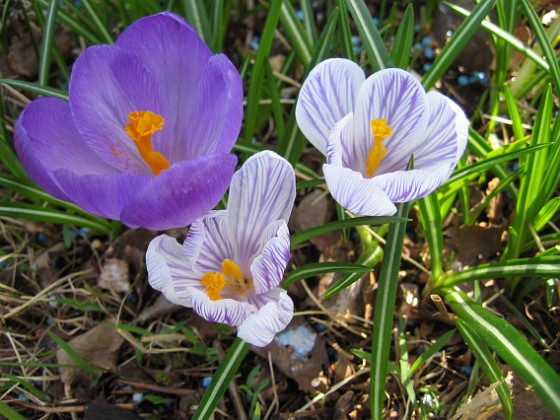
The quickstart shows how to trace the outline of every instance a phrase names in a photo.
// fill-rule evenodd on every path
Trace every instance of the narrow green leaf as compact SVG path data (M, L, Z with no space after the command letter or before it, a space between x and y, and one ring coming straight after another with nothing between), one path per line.
M408 68L410 60L412 47L414 39L414 10L411 2L407 7L401 20L391 52L391 57L397 67L404 69Z
M548 277L560 274L560 256L540 256L529 258L513 259L503 262L495 262L483 264L456 272L448 272L442 275L441 280L438 284L438 287L450 287L457 284L469 281L499 278L511 278L519 276L541 276Z
M480 26L482 21L490 12L494 5L495 0L486 0L478 3L473 9L470 14L457 29L447 44L442 49L434 61L431 67L421 80L426 90L432 89L438 80L451 65L457 56L463 49Z
M455 329L451 329L444 334L434 343L429 346L415 361L408 370L408 377L411 377L418 368L422 365L427 362L438 352L443 348L454 334L456 330Z
M52 400L50 396L38 389L29 382L22 378L12 375L8 373L3 373L3 376L20 385L26 390L38 398L45 402L48 402Z
M109 44L113 44L113 38L109 31L102 22L101 20L92 6L90 0L81 0L81 3L84 7L87 13L89 18L100 35L103 42Z
M57 97L64 100L68 100L68 95L65 91L46 86L42 86L34 83L18 80L12 79L0 79L0 83L5 84L18 89L38 94L44 96L52 96Z
M282 286L286 288L290 285L300 280L321 275L323 274L336 272L345 273L356 273L362 275L372 270L371 268L363 265L351 263L327 262L323 262L319 263L311 263L303 265L292 271L286 276Z
M338 7L337 7L340 12L339 17L339 25L341 34L340 39L342 46L343 56L351 60L352 61L356 61L356 54L352 37L349 20L348 9L346 5L345 0L337 0Z
M26 417L24 417L5 403L1 401L0 402L0 414L4 416L8 420L26 420Z
M442 222L439 207L439 200L436 192L435 192L417 201L424 233L426 237L430 253L431 268L432 274L432 280L436 285L443 272L443 239Z
M315 44L314 51L309 68L313 68L316 64L323 60L327 58L331 47L332 47L333 39L337 27L339 12L339 8L335 7L333 11L330 14L319 41Z
M294 248L312 238L328 232L334 231L357 226L367 226L380 225L388 223L397 223L409 220L400 216L384 217L363 216L363 217L350 218L342 221L335 221L294 234L291 238L291 247Z
M450 289L444 292L445 297L454 313L468 325L476 326L477 333L483 337L488 346L494 350L505 362L511 366L528 385L532 386L536 393L549 408L555 416L560 417L560 377L548 363L543 359L518 330L506 321L476 303L463 292Z
M288 39L297 56L304 67L308 67L311 61L312 56L311 41L307 33L299 20L293 7L289 1L279 1L276 3L281 3L281 8L280 21Z
M556 215L560 209L560 197L555 197L547 202L540 210L535 218L533 222L535 229L537 232L544 228L549 221Z
M90 365L67 343L63 339L59 337L51 331L48 331L49 336L74 360L79 367L90 375L94 380L98 378L98 374L95 368Z
M236 339L230 347L224 359L220 364L217 370L214 374L211 382L208 388L205 392L199 405L193 417L193 420L201 420L208 419L214 411L218 403L222 397L251 346L240 339Z
M504 377L500 368L485 342L476 332L474 328L457 316L456 323L467 345L473 352L476 359L492 383L496 385L496 389L502 405L506 419L512 419L513 409L513 404L510 390L508 385L505 381Z
M202 0L183 0L183 8L185 12L185 15L188 21L196 30L200 36L208 45L212 45L212 37L210 31L210 26L205 4Z
M530 25L535 34L550 67L550 75L553 81L557 95L560 95L560 66L554 50L549 40L535 8L530 0L519 0Z
M313 10L313 5L311 0L301 0L300 4L303 15L303 23L305 28L305 32L310 40L310 45L315 45L318 39L317 34L317 30L315 14Z
M54 36L56 29L56 21L58 5L58 0L50 0L49 7L47 13L45 25L43 29L43 38L41 47L39 68L38 81L39 85L43 86L47 86L49 81L50 73L51 60Z
M362 40L362 44L366 51L369 60L374 72L383 69L395 66L375 25L367 7L363 0L346 0L346 3L360 34Z
M245 112L245 129L243 139L244 144L250 144L252 140L257 122L259 109L259 100L261 96L264 76L267 63L269 59L274 35L280 15L280 12L283 1L278 1L272 3L269 9L256 55L253 68L251 73L249 90L247 96L247 104Z
M28 203L0 201L0 215L6 217L11 217L37 221L48 223L57 223L67 225L72 225L90 228L100 233L109 234L112 229L107 228L107 224L75 215L64 213L60 211L33 205Z
M0 159L2 162L14 176L23 179L27 178L26 172L21 164L19 159L3 135L0 135Z
M402 250L407 222L391 224L388 232L384 258L381 269L375 302L374 323L372 338L372 352L370 386L371 419L382 419L383 405L385 393L385 381L387 373L391 343L391 334L398 287L398 275L401 259ZM409 203L402 203L397 205L397 217L405 218L408 214Z

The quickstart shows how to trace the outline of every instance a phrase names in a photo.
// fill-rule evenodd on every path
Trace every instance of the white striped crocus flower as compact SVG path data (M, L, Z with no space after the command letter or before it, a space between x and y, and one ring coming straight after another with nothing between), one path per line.
M287 224L295 198L295 174L291 165L277 154L267 151L251 156L233 177L226 210L212 211L192 224L183 245L167 235L161 235L150 243L146 257L150 285L163 293L167 299L174 303L192 308L200 316L211 322L224 323L238 328L238 337L251 344L261 347L269 344L277 333L285 328L293 317L294 305L286 291L278 287L290 257L290 237Z
M345 208L356 214L374 216L389 216L397 212L394 203L408 202L421 198L434 191L448 179L466 147L468 131L468 121L462 110L448 98L437 92L426 92L416 78L404 70L393 68L378 71L366 79L363 70L355 63L347 59L335 58L323 61L310 72L301 89L296 110L297 122L303 133L314 146L326 156L326 162L323 167L326 183L333 198ZM413 170L405 170L412 155Z

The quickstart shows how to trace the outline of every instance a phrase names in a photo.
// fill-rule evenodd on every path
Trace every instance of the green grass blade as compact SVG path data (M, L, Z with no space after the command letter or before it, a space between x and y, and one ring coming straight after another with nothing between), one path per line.
M224 6L224 0L215 0L212 4L212 20L211 24L212 44L212 48L215 53L223 51L223 45L225 30L227 26L227 21L229 17L229 12L232 5Z
M338 10L340 11L339 16L339 25L341 34L341 38L343 56L353 61L356 61L356 54L353 43L349 20L348 9L346 5L345 0L337 0Z
M430 252L432 280L436 285L438 280L443 273L444 269L443 264L443 239L442 222L439 207L440 207L437 194L435 192L417 201L419 209L423 228Z
M290 272L286 277L283 283L283 287L285 288L294 283L303 279L317 276L328 273L333 273L337 272L342 273L354 273L362 275L372 270L371 268L363 265L352 263L326 262L322 262L320 263L313 263L305 264Z
M391 57L397 67L404 69L408 68L411 56L411 51L414 39L414 12L412 4L409 4L406 9L401 20L391 52Z
M508 385L505 381L501 369L490 351L484 340L477 334L475 329L470 326L461 318L457 317L456 322L458 328L466 343L473 353L476 359L492 383L496 385L496 391L501 401L504 412L505 418L511 420L513 413L513 403L510 390Z
M309 68L312 68L321 61L327 58L331 47L333 43L332 41L337 27L338 19L340 12L339 8L335 7L329 15L327 23L319 40L315 45L314 51Z
M550 75L554 84L557 95L560 94L560 65L553 48L549 40L535 8L530 0L519 0L530 25L541 47L550 67Z
M26 179L27 175L16 154L3 136L0 135L0 159L2 162L15 177L22 179Z
M292 235L291 240L291 247L294 248L310 239L325 233L329 232L357 226L376 225L380 225L388 223L395 223L407 221L408 219L399 216L383 217L364 216L362 217L351 218L341 221L336 221L327 223Z
M201 401L193 417L193 420L204 420L210 418L216 407L236 373L240 365L251 346L240 339L236 339L230 347L224 359L213 376L210 384L208 388L205 392Z
M448 290L444 295L454 313L468 325L476 326L477 333L483 337L488 346L494 350L505 362L511 366L528 385L532 386L536 393L549 408L555 416L560 417L560 377L548 363L543 359L518 330L506 321L476 303L464 293L457 290Z
M38 84L19 80L11 79L0 79L0 83L5 84L18 89L34 93L45 96L52 96L57 97L64 100L68 100L68 95L65 91L58 89L46 86L42 86Z
M290 2L286 1L281 1L281 8L280 21L290 43L301 63L306 67L308 67L311 61L312 56L311 47L311 41L298 18L294 9Z
M426 90L433 88L437 81L451 65L457 56L463 49L480 26L482 21L490 12L494 5L495 0L486 0L478 3L473 9L469 15L456 30L450 40L442 49L434 61L431 67L421 80Z
M61 349L65 351L76 363L77 366L89 374L94 380L98 377L98 373L96 369L89 364L78 354L74 348L73 348L61 338L59 337L51 331L48 331L49 336L59 345Z
M4 416L7 420L26 420L26 418L20 415L20 414L5 403L1 401L0 402L0 414Z
M376 27L366 5L363 0L346 0L347 6L357 27L362 40L362 44L366 51L370 63L374 72L389 67L394 67L394 64Z
M503 255L502 261L518 257L528 234L527 223L535 217L542 206L543 206L548 192L534 186L542 186L544 181L544 174L546 170L547 150L540 150L527 156L524 164L525 172L521 179L519 193L516 205L515 216L511 224L511 229L515 234L510 236ZM553 101L552 90L549 84L542 97L535 121L531 142L531 147L542 146L549 146Z
M83 227L87 227L94 230L99 233L108 234L112 231L105 223L102 223L82 217L65 213L60 211L25 203L0 201L0 216L9 217L38 221L46 223L55 223L67 225L73 225Z
M90 0L81 0L81 2L84 7L85 8L89 18L98 32L102 41L108 44L113 44L113 38L109 31L102 22L92 6Z
M381 268L375 302L374 323L372 338L372 347L370 395L371 413L372 419L382 419L383 404L385 393L385 381L387 373L391 343L391 334L398 287L398 274L400 266L402 249L407 222L392 224L389 229L383 262ZM408 213L409 203L402 203L397 206L397 217L407 217Z
M483 280L497 278L513 278L519 276L546 276L544 277L557 276L560 272L560 256L540 256L538 257L513 259L503 262L495 262L483 264L457 272L449 272L444 274L438 284L441 287L450 287L457 284L475 280Z
M310 45L315 45L318 39L317 34L317 28L315 20L315 14L313 10L313 6L311 0L301 0L300 4L303 15L303 23L305 28L305 32L310 40Z
M58 6L58 0L51 0L48 8L45 25L43 29L43 38L41 47L39 68L38 81L39 85L44 86L48 85L50 74L51 60L53 47L54 35L56 28L56 22Z
M535 229L537 232L544 228L549 221L555 216L557 215L560 208L560 197L555 197L547 202L539 211L533 221Z
M247 96L247 104L245 112L245 129L242 141L246 144L250 144L253 138L260 108L259 101L261 96L267 62L269 62L270 53L275 32L280 15L281 8L283 1L278 1L272 3L269 9L256 55L253 68L251 72L249 90Z
M22 378L12 375L8 373L3 373L3 376L18 384L30 393L45 402L51 401L51 397L47 394L38 389L29 382Z
M208 45L212 45L212 37L210 31L210 26L205 4L202 0L183 0L183 7L185 14L187 20L196 30L199 35Z
M408 377L410 378L418 368L428 361L447 344L456 331L455 329L451 329L444 334L434 343L423 352L413 363L408 370Z

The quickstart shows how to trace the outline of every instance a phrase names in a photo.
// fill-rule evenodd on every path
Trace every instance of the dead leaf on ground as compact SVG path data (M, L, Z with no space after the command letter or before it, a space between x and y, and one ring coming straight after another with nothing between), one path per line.
M111 371L115 369L118 354L117 352L124 340L114 329L102 325L98 325L91 330L72 339L68 343L81 357L89 365ZM60 372L61 379L65 384L70 385L77 381L84 380L89 382L90 378L82 369L61 367ZM75 360L62 348L56 352L57 362L62 365L76 365Z
M102 289L109 290L113 290L117 292L127 292L130 285L130 277L129 268L127 262L123 260L115 258L109 258L104 262L97 284Z

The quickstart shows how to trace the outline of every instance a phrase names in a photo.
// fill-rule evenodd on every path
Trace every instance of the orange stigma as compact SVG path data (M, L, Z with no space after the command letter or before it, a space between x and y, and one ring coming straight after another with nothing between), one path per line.
M229 286L228 289L229 294L238 295L244 295L250 288L252 282L244 277L240 268L236 263L229 259L225 259L222 263L222 272L206 272L201 278L200 285L205 287L206 292L211 300L222 300L222 290L225 286Z
M160 172L170 167L169 161L160 153L154 150L151 142L151 138L154 133L162 129L164 125L164 119L161 115L148 111L135 111L128 114L130 121L125 126L126 133L131 137L138 149L142 158L146 161L155 175L159 175Z
M387 124L388 119L374 119L370 122L373 138L373 145L367 157L366 164L366 168L367 172L370 177L374 174L386 153L386 148L383 144L383 140L392 134L392 127Z

